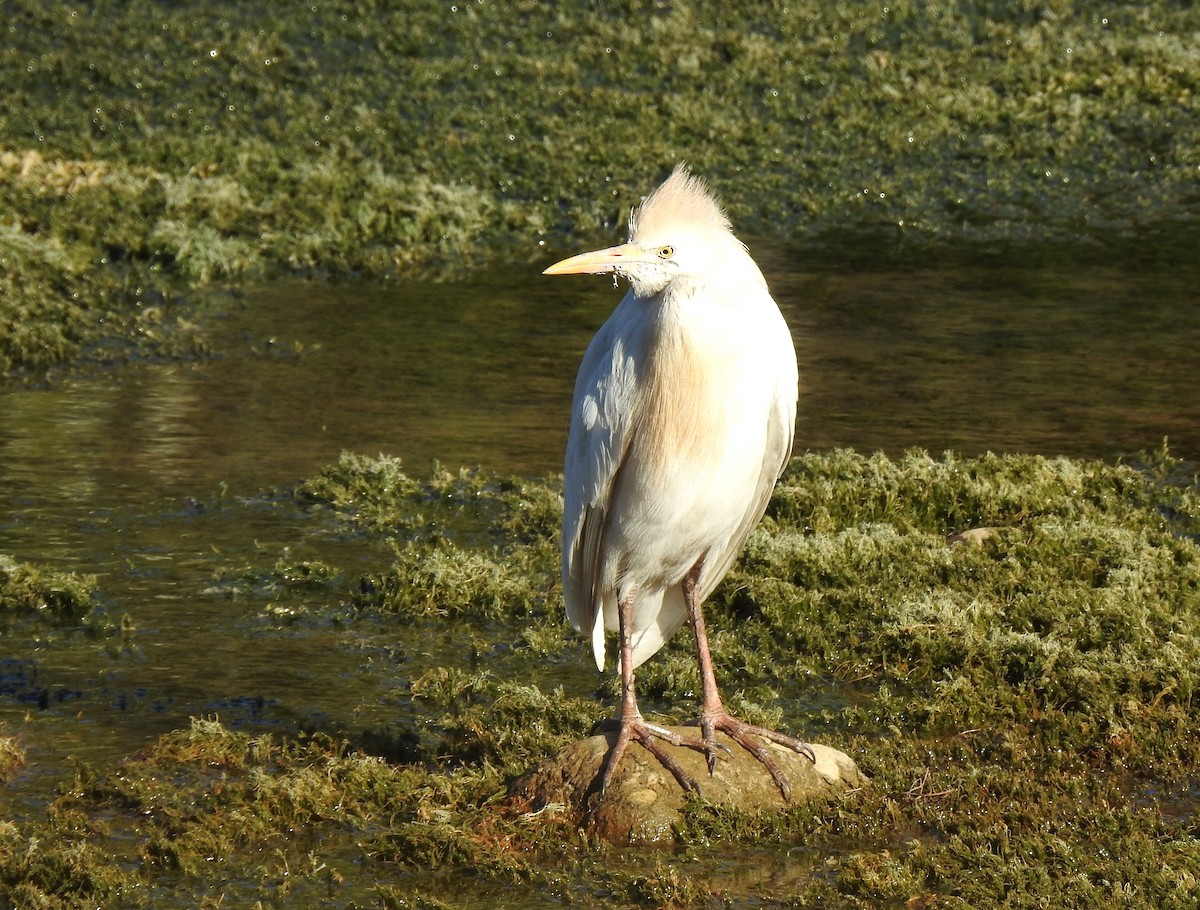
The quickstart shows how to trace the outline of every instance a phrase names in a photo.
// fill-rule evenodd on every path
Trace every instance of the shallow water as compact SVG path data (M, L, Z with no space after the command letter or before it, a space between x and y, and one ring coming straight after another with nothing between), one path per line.
M310 476L345 451L399 455L414 474L426 473L432 461L533 475L559 470L575 369L586 343L621 293L602 278L543 278L531 267L494 269L451 284L280 281L208 297L199 316L213 325L217 357L200 362L137 363L118 370L79 374L53 388L0 390L0 554L95 576L114 619L126 614L136 630L127 641L101 646L79 634L51 638L17 632L0 645L0 718L29 748L29 770L4 796L11 812L40 811L38 796L70 770L72 757L99 762L128 754L193 716L219 713L225 723L267 729L370 727L395 713L394 677L364 669L382 643L359 640L360 632L305 621L283 631L268 597L234 596L213 587L218 572L273 560L281 551L351 567L384 562L387 554L337 536L336 528L264 501L248 508L240 501ZM847 446L896 454L907 448L1018 451L1109 459L1169 442L1176 457L1200 460L1200 396L1196 395L1200 270L1194 263L971 267L856 270L811 262L778 244L752 245L793 328L803 377L797 450ZM594 671L583 663L577 685L595 686Z

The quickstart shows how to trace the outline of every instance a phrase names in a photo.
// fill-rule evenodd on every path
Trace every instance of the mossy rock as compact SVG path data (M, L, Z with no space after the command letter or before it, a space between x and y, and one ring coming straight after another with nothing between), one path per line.
M616 843L673 842L690 796L648 750L634 744L627 749L603 799L598 798L595 785L618 735L616 729L571 743L510 789L510 799L528 803L534 810L560 807L574 823L604 840ZM726 748L710 776L704 754L689 748L665 746L701 789L700 798L715 805L749 811L782 809L788 804L767 769L753 755L721 732L716 741ZM817 762L782 746L766 743L774 759L791 786L791 803L835 797L865 784L866 779L849 755L825 745L810 744ZM694 739L698 731L693 727L671 727L672 732Z

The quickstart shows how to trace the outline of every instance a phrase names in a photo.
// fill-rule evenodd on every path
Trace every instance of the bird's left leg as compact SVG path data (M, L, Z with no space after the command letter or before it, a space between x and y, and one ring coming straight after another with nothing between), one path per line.
M608 756L600 786L601 798L612 780L621 757L631 741L636 741L653 754L662 765L672 774L683 789L699 793L699 787L693 778L685 772L676 759L659 744L660 739L677 746L685 746L702 751L707 747L700 741L683 737L666 728L646 722L637 706L634 680L632 634L633 612L636 588L624 592L618 603L622 696L618 736Z
M715 741L715 731L722 731L755 756L766 768L779 788L785 800L790 801L790 785L765 744L749 737L755 736L784 746L806 756L815 763L816 757L809 745L791 736L741 721L728 713L723 705L717 686L697 586L702 560L683 579L682 588L694 637L701 682L702 696L700 722L710 775L715 770L718 748L723 748Z

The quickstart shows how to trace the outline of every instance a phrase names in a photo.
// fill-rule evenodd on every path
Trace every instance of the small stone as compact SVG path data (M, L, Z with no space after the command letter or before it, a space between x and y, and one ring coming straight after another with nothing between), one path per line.
M952 534L946 537L946 544L950 546L967 543L980 544L997 534L1002 529L991 527L976 527Z

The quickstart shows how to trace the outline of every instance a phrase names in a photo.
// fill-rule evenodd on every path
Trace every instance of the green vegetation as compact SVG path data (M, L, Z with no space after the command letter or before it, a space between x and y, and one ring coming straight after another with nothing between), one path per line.
M1195 773L1200 753L1200 489L1186 467L1162 452L1135 466L1025 456L937 457L914 451L897 460L839 451L795 458L747 552L710 603L714 658L736 709L849 752L872 779L870 786L835 802L806 803L763 815L691 803L673 851L598 845L553 810L508 804L507 786L612 709L617 690L608 677L600 694L563 687L559 668L589 661L586 644L564 626L557 587L558 485L459 472L412 479L394 459L347 455L281 499L394 548L385 568L359 576L326 564L277 562L230 573L235 592L281 604L325 598L330 616L397 643L405 686L396 727L343 737L323 734L253 735L200 719L113 768L81 767L39 820L0 824L0 900L19 907L146 906L323 900L329 906L457 906L484 898L497 904L674 907L878 907L1194 906L1200 894L1200 844L1195 819ZM694 711L697 680L685 634L640 671L645 708L680 721ZM730 876L730 863L749 854L756 873Z
M4 735L3 727L0 727L0 782L6 781L15 774L24 762L24 750L16 738Z
M7 629L10 624L34 617L59 626L76 624L95 616L98 609L94 599L95 578L71 573L60 573L19 562L4 554L0 554L0 630Z
M139 354L195 356L208 350L178 294L200 284L278 268L379 275L468 266L498 253L540 258L545 239L618 234L629 208L677 159L686 158L722 191L740 231L841 246L846 237L869 238L870 255L911 258L930 248L1136 243L1143 253L1188 242L1180 230L1196 217L1199 134L1195 42L1200 12L1169 0L1134 5L1079 2L950 4L793 2L782 8L749 3L625 4L458 3L107 3L77 7L20 0L7 4L0 65L6 100L0 115L0 373L40 370L83 355L104 360Z

